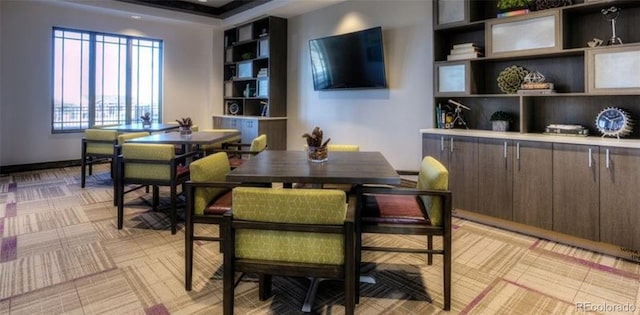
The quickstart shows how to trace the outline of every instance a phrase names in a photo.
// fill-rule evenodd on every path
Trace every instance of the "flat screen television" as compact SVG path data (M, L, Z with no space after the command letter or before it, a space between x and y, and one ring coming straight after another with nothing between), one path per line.
M310 40L309 43L314 90L361 89L372 89L387 88L385 68L382 31L381 26L360 31Z

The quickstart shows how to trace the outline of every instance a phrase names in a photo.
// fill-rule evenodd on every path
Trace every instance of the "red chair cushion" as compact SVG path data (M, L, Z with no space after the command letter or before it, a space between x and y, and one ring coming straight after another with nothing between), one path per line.
M235 168L240 166L243 164L244 160L238 157L230 157L229 159L229 163L231 168Z
M189 166L179 165L176 167L176 177L178 178L189 175Z
M423 215L415 196L395 195L384 195L364 195L364 206L362 212L361 220L365 223L383 223L406 224L430 224L430 221Z
M207 208L204 209L204 215L222 215L231 209L232 201L232 192L230 189L229 191L216 198L209 204Z

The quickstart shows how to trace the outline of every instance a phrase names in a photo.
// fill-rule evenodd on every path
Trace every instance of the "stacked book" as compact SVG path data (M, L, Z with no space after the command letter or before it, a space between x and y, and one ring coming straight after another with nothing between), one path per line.
M554 87L553 83L545 82L526 82L521 84L521 88L516 92L519 94L529 95L546 94L550 94L555 93Z
M465 43L453 45L449 55L447 56L447 60L450 61L454 60L471 59L481 57L483 56L482 48L478 47L473 43Z
M260 69L257 74L257 76L258 78L263 77L267 77L268 75L268 69L266 68L260 68Z
M504 12L501 12L497 14L497 18L500 18L509 17L527 14L531 11L527 8L523 8L523 9L516 10Z

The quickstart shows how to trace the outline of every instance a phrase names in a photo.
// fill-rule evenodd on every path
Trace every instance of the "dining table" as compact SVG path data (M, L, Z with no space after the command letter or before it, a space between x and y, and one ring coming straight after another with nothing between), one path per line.
M132 124L125 124L109 126L102 127L99 129L108 130L115 130L121 132L140 132L147 131L151 133L157 132L161 132L173 130L177 130L180 126L174 123L153 123L149 125L144 125L141 123L134 123Z
M329 152L327 161L321 162L313 162L309 160L307 151L288 151L266 150L246 161L240 166L230 171L226 177L226 181L248 183L283 183L285 188L290 188L292 183L307 183L317 187L323 184L349 184L354 185L375 184L400 185L401 177L386 159L381 152L367 152L363 151L355 152ZM319 284L323 279L312 278L302 308L302 312L310 312ZM372 276L360 275L360 282L375 284L375 280Z
M130 139L125 142L127 143L165 144L176 144L185 146L185 152L192 152L194 146L217 143L226 141L240 135L240 131L197 131L187 135L183 135L178 132L160 133L152 134L147 136Z

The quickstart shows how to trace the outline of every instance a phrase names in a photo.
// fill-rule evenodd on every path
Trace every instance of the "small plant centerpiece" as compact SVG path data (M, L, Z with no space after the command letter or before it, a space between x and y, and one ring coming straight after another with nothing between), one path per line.
M193 127L192 119L190 117L184 118L183 118L175 120L177 121L180 127L180 134L183 135L191 135L192 133L192 125Z
M306 133L301 136L306 139L308 148L308 160L312 162L324 162L328 160L328 156L327 145L331 139L330 138L323 142L323 132L320 128L316 126L313 130L311 134Z
M510 123L513 122L513 115L510 113L502 111L496 111L491 115L490 120L492 123L492 130L497 131L508 131Z
M150 112L145 112L143 116L140 116L141 122L142 120L142 124L145 128L147 126L151 126L151 116Z

